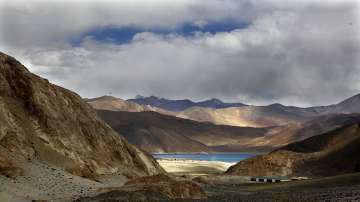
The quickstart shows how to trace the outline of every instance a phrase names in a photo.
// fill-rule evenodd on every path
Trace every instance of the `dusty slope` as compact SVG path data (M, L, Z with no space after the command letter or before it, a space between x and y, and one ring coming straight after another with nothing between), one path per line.
M302 123L296 131L293 136L293 140L290 142L300 141L316 135L322 134L339 128L344 126L349 125L360 122L360 114L327 114L329 115L325 115L319 116L309 121Z
M152 111L154 111L162 114L173 115L175 116L175 113L170 111L165 110L160 108L149 106L151 105L141 105L134 102L127 101L122 99L111 96L103 96L101 97L89 99L84 99L87 103L91 105L94 109L100 110L117 111L139 112Z
M179 117L204 122L209 122L220 125L226 125L246 127L262 127L279 126L291 124L297 124L308 119L305 117L295 115L282 110L275 109L270 107L248 106L244 106L242 107L235 107L220 109L216 109L196 107L190 108L184 111L179 112L177 115Z
M96 202L119 201L158 201L180 199L185 199L189 198L196 199L202 199L207 198L206 194L199 185L193 182L185 180L176 180L166 175L157 175L153 176L140 178L127 182L124 187L120 188L110 189L104 189L102 194L92 197L88 197L80 198L75 202Z
M103 96L101 97L89 99L84 99L87 103L91 105L93 108L101 110L118 111L141 112L144 111L152 111L151 107L149 107L135 103L126 101L119 98L114 97L110 96Z
M0 52L0 171L0 175L12 177L30 174L25 169L28 162L39 161L46 165L53 166L75 175L92 179L113 173L135 176L141 176L162 173L163 171L153 158L130 144L107 125L99 119L93 109L76 94L70 91L51 84L46 80L30 73L26 68L13 58Z
M102 111L98 111L99 116L117 131L125 136L128 141L150 152L205 152L224 151L224 146L228 145L233 146L239 151L240 149L257 150L257 146L266 147L271 145L258 143L255 146L247 143L254 138L262 137L271 131L265 128L253 128L225 126L220 126L209 123L202 123L190 120L167 116L153 112L141 112L137 113L127 112ZM228 146L227 151L232 150Z
M329 176L360 171L360 130L359 123L348 125L330 132L309 138L300 142L293 143L279 149L267 155L259 156L239 162L225 173L233 175L268 176L308 176L312 177Z

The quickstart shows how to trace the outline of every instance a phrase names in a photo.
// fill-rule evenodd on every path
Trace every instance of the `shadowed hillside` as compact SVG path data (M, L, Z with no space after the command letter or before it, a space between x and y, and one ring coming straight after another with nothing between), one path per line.
M360 171L360 128L359 123L354 123L324 134L312 137L302 141L293 143L279 149L267 155L259 156L239 162L239 163L231 167L226 173L233 175L270 176L308 176L312 177L329 176Z
M98 114L102 118L117 131L125 136L128 141L150 152L206 152L225 151L220 147L229 145L236 146L235 149L251 150L255 151L261 149L269 149L267 144L259 147L252 145L247 145L248 141L254 138L262 137L271 130L264 128L247 128L227 126L220 125L220 126L209 123L201 123L185 119L162 115L154 112L141 112L137 113L105 111L98 110Z
M178 113L177 116L183 118L204 122L209 122L220 125L228 125L246 127L262 127L281 126L291 124L295 124L303 122L309 119L305 118L307 117L298 116L288 112L281 110L275 109L270 107L248 106L242 107L234 107L221 109L201 108L200 107L192 108L186 110Z

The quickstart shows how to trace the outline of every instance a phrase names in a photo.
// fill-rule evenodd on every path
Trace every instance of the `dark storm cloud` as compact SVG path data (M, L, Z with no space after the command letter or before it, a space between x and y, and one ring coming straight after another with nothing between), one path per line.
M200 5L192 2L179 0L170 5L167 1L152 1L155 16L145 20L144 13L149 12L147 3L137 1L136 10L129 1L121 7L106 9L115 13L106 14L82 9L77 16L85 21L77 20L73 23L60 16L61 11L58 11L56 22L70 22L68 26L62 25L58 29L52 26L58 40L44 41L54 38L40 30L44 39L37 43L37 36L24 41L21 49L14 45L3 46L10 52L16 54L31 66L32 70L59 84L71 89L86 97L99 96L110 92L121 97L131 97L137 94L154 95L171 98L182 98L203 99L213 97L234 101L243 101L248 103L265 104L273 102L280 102L293 105L315 105L333 103L359 92L360 87L359 76L359 35L357 31L359 27L358 5L357 1L294 1L290 2L277 0L249 1L201 1ZM202 26L211 21L220 21L231 19L239 21L246 21L251 25L225 32L211 33L199 32L192 35L181 35L181 33L153 33L149 32L137 33L129 43L121 44L98 41L95 37L86 37L75 47L68 44L67 38L104 24L117 24L117 26L127 26L130 22L141 27L175 27L191 22L198 26ZM13 22L10 30L17 30L19 23ZM110 21L103 21L109 14L113 17ZM104 9L112 4L101 4ZM43 26L50 23L36 22ZM7 22L2 25L10 26L11 22ZM173 15L167 15L170 9ZM131 9L138 15L132 14ZM100 5L96 3L90 5Z

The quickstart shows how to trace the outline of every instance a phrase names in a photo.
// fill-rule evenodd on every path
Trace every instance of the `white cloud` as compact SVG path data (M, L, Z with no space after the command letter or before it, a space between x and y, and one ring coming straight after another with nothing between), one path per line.
M15 20L3 20L3 25L9 32L3 31L11 44L5 43L8 51L17 55L30 66L32 70L57 83L75 91L86 97L100 96L108 92L124 97L130 97L136 94L155 95L173 98L188 98L200 99L215 97L229 100L263 104L273 102L300 105L326 104L338 101L357 92L360 85L357 79L359 75L359 44L360 40L358 32L359 23L355 1L344 2L332 1L325 3L318 1L295 1L291 3L279 0L247 1L218 0L212 1L164 1L123 1L112 4L95 2L82 9L81 3L37 4L24 5L16 15L9 11L5 16L16 16ZM176 34L160 34L145 32L135 35L131 43L121 45L100 43L88 36L79 47L68 46L66 38L80 33L92 27L107 25L168 26L178 26L184 22L203 23L213 20L227 19L250 20L251 24L248 28L213 34L199 32L187 37ZM25 23L29 20L33 21L32 27ZM66 9L73 15L64 15ZM255 12L250 15L245 8ZM20 15L31 15L29 19ZM29 33L28 39L21 37Z
M247 22L253 19L256 15L250 4L244 7L246 1L230 0L195 0L160 0L104 1L40 1L36 0L32 1L20 0L22 1L4 1L0 2L0 26L2 26L2 31L0 37L0 42L5 44L22 46L47 45L57 46L63 41L97 27L113 26L118 27L131 26L145 28L166 28L171 29L180 26L185 23L197 23L201 21L220 21L226 19L230 19Z

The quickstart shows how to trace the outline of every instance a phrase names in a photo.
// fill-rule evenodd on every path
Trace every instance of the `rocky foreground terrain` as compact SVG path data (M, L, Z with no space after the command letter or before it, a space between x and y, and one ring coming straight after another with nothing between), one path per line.
M228 177L224 180L218 177L210 182L203 179L200 185L205 191L208 196L206 199L170 199L161 195L157 195L150 191L133 193L130 197L127 193L120 191L115 191L108 193L101 194L97 196L93 197L82 198L77 201L82 202L93 202L122 201L147 201L178 202L249 202L308 202L339 201L343 202L360 200L360 176L359 172L354 174L343 175L319 179L278 183L267 183L269 184L243 182L241 178ZM131 200L124 199L126 197L131 198ZM144 196L150 196L147 198ZM238 181L241 183L236 183Z

